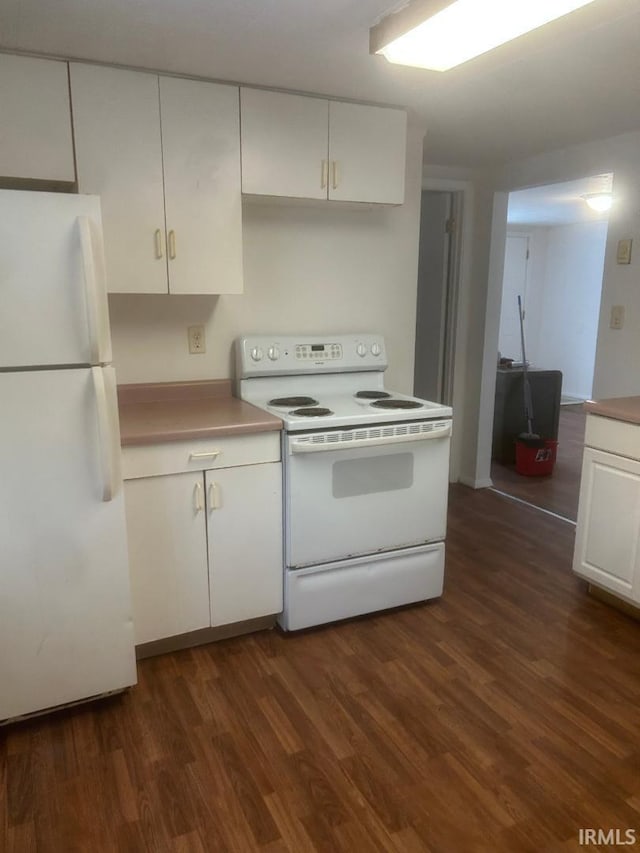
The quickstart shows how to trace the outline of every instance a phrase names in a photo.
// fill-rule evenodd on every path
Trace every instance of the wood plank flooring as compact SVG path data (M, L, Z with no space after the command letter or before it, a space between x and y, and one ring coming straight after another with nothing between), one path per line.
M577 520L577 514L585 430L586 416L582 404L562 406L560 412L557 457L552 476L541 477L526 477L516 473L514 465L506 465L493 461L491 467L491 476L495 488L501 491L558 514L573 521Z
M585 586L570 574L573 527L486 490L481 492L452 487L445 595L437 601L290 636L272 630L140 662L140 684L127 694L0 730L0 849L5 853L104 853L264 851L270 853L405 851L452 853L585 850L578 843L579 828L640 829L640 624L586 595Z

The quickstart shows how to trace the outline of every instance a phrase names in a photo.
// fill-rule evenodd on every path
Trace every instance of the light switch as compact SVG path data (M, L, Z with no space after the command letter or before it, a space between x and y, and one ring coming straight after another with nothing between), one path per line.
M610 322L610 328L612 329L619 330L623 328L624 322L624 306L619 305L615 305L611 307Z

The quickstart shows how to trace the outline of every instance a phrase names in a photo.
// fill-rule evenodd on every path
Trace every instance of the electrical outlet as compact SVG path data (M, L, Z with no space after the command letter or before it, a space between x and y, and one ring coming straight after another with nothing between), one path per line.
M615 305L611 307L610 322L610 328L615 330L619 330L623 328L624 322L624 306L619 305Z
M190 354L202 354L206 352L205 330L203 325L194 325L188 327L188 332L189 350Z

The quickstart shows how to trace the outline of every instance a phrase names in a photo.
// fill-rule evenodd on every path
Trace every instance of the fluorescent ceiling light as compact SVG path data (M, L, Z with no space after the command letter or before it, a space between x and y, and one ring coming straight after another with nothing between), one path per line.
M472 58L588 4L594 0L413 0L384 19L370 29L370 52L384 55L389 62L440 71L445 71Z
M582 197L588 206L593 210L600 213L610 210L612 203L612 197L611 193L605 192L598 193L591 193L583 195Z

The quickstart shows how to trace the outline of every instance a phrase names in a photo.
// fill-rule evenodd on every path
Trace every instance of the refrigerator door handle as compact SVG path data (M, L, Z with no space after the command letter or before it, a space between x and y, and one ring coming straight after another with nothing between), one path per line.
M104 252L101 236L87 215L78 217L83 265L85 293L90 350L90 364L94 365L110 363L112 359L107 296Z
M112 500L116 494L121 481L120 444L115 376L115 372L113 368L92 367L92 373L97 405L101 470L103 477L103 501L108 502Z

